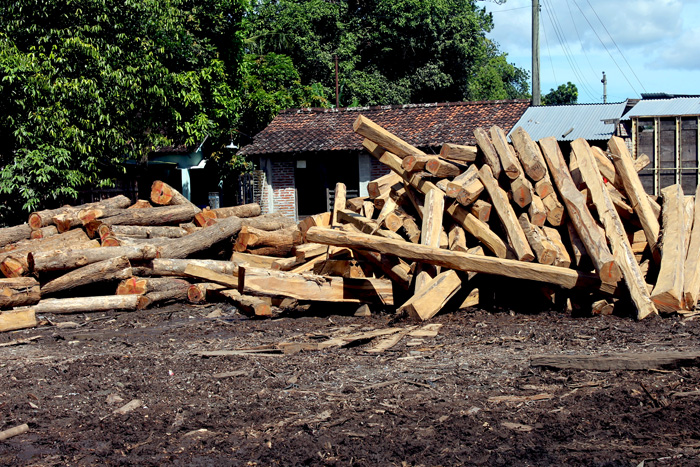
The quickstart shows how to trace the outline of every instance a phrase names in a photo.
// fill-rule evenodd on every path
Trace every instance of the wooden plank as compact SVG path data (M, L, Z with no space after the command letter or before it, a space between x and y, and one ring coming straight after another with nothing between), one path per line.
M621 179L627 198L638 217L647 238L648 243L656 261L660 261L660 255L658 249L658 244L660 231L660 227L658 219L654 214L650 204L648 196L643 187L636 170L633 161L623 140L618 137L612 137L608 143L616 170Z
M431 318L437 314L461 287L461 280L457 273L453 270L449 270L439 274L426 283L422 288L398 309L398 312L405 312L414 320L424 321Z
M559 285L565 288L584 287L593 287L610 292L614 289L601 283L596 276L571 269L499 258L452 251L383 238L359 233L350 233L325 229L311 228L308 233L310 240L319 243L376 251L385 254L398 256L407 261L418 261L460 271L500 275L513 278L537 281Z
M688 309L697 305L700 292L700 185L699 183L694 198L694 218L690 241L684 267L684 294L685 304Z
M649 294L644 277L639 267L626 234L625 228L615 208L606 188L593 151L584 139L577 139L571 143L572 149L578 162L581 176L589 189L599 217L603 224L617 264L620 268L632 300L637 310L637 318L641 319L658 313Z
M680 183L662 189L663 203L663 233L660 246L662 254L657 282L651 294L651 298L659 310L665 312L674 312L683 308L684 267L685 262L684 217L685 212L683 192Z
M565 205L570 219L585 246L586 250L593 261L595 269L604 283L616 284L621 278L621 271L608 247L607 242L598 225L586 205L585 199L575 185L565 162L557 141L555 137L548 137L539 141L545 159Z
M490 197L494 208L499 217L508 237L509 242L519 261L533 261L534 255L530 247L520 224L510 203L504 190L500 188L497 181L494 177L489 166L485 165L479 171L479 177Z
M239 279L243 277L238 289L241 293L246 294L270 296L284 296L294 298L298 300L353 303L376 303L384 305L393 305L392 282L386 279L364 278L347 278L299 274L255 268L244 268L244 274L239 273ZM349 235L344 232L335 230L328 230L343 235ZM313 227L309 232L317 230Z
M670 370L685 367L695 367L700 366L700 352L677 352L667 351L665 352L646 352L642 353L634 352L587 355L543 355L531 357L529 365L537 367L544 367L563 370L565 369L582 370L605 371L628 370L659 370L663 369Z

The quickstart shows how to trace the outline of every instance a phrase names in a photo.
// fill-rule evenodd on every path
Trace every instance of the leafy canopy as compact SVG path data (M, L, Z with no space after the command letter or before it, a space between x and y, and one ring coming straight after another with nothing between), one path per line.
M82 187L110 185L113 176L123 171L125 159L143 157L156 147L182 144L193 145L228 133L238 109L239 64L242 53L241 21L245 10L244 0L70 0L59 2L36 0L15 0L6 4L0 17L0 141L0 192L5 210L32 210L52 200L73 198Z
M572 82L568 82L565 84L559 85L556 90L551 88L549 93L548 93L541 98L544 105L558 105L575 104L577 103L578 93L577 87Z
M299 76L298 86L312 87L313 103L334 102L335 86L335 55L338 57L340 81L340 105L368 105L492 99L528 98L527 72L507 62L507 58L485 35L492 27L492 17L470 0L341 0L337 1L313 0L259 0L254 5L248 20L249 39L247 49L250 56L263 57L271 53L288 57Z

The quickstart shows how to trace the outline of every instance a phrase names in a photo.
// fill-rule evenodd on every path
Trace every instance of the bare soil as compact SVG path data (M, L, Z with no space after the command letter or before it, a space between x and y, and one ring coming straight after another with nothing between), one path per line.
M282 342L316 342L346 333L412 325L386 313L360 318L347 309L327 305L324 310L266 320L247 319L227 304L192 306L179 304L141 312L62 316L52 319L53 324L71 321L78 325L47 326L0 335L0 344L40 336L26 344L0 347L0 431L28 422L31 431L0 442L0 464L17 466L118 465L346 466L563 465L627 466L700 465L700 369L692 367L669 371L556 371L530 366L530 357L553 353L592 354L622 351L699 350L700 322L676 317L641 321L613 316L574 318L562 312L516 313L474 309L436 316L431 322L443 324L436 337L404 337L393 347L381 353L370 352L376 341L362 341L318 351L274 352L268 348ZM263 348L260 354L202 357L201 351ZM122 414L113 411L136 399L135 409Z

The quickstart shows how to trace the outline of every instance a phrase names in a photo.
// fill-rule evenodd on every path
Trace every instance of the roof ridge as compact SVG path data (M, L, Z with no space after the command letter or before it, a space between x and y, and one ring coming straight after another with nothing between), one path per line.
M403 109L427 108L468 106L475 105L523 104L531 102L527 99L511 99L509 100L493 100L471 101L442 102L383 105L352 107L328 108L310 107L286 109L279 112L281 113L317 113L352 112Z

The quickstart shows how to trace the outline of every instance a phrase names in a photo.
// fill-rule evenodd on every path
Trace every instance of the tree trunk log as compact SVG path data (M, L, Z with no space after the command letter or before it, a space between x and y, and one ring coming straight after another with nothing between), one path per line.
M36 304L41 298L39 283L34 278L28 277L19 277L17 278L6 278L0 279L0 308L8 308Z
M177 288L188 287L192 284L186 280L173 277L149 278L144 278L132 277L123 280L118 285L116 291L116 295L136 294L141 295L152 292L159 292Z
M197 213L201 211L201 210L182 194L166 183L158 180L153 182L151 190L151 201L156 204L161 205L177 205L188 206Z
M228 301L230 301L241 313L256 316L272 316L270 301L263 298L240 294L237 290L231 289L223 289L219 290L213 289L208 289L207 294L223 297Z
M119 195L114 197L92 203L88 203L76 206L64 206L56 209L34 212L29 215L28 223L32 229L36 230L42 227L45 227L52 223L52 220L56 215L73 213L75 214L82 209L93 207L127 207L132 203L125 195Z
M10 227L0 228L0 247L23 240L31 238L31 234L33 230L28 223L25 223L20 225Z
M151 245L143 245L139 246L107 247L86 249L64 250L50 250L32 253L28 254L28 262L31 271L40 272L74 269L98 262L123 256L130 260L150 260L157 257L157 249Z
M6 277L17 277L25 275L31 271L30 256L41 253L45 251L57 251L52 248L51 250L45 250L42 248L37 248L37 249L28 253L24 253L8 256L0 262L0 269ZM100 243L96 240L91 240L86 242L82 242L71 245L71 247L82 250L95 250L100 248ZM69 250L65 250L62 252L71 251Z
M198 226L203 227L211 225L217 222L217 220L229 217L236 217L243 218L256 217L261 215L261 207L256 202L242 205L212 209L206 208L195 216L195 222Z
M195 284L192 284L188 289L187 295L189 302L195 304L199 304L207 302L208 296L211 296L210 292L219 291L225 289L226 287L222 285L214 283L199 283Z
M145 226L123 225L115 225L110 228L112 233L117 236L125 236L139 238L157 238L161 237L170 238L179 238L188 234L188 231L178 226Z
M163 206L148 208L130 210L126 210L122 213L114 216L102 218L101 223L111 226L114 225L134 225L145 226L158 225L177 224L183 222L190 222L199 210L191 205L173 205L171 206Z
M130 263L127 257L122 256L90 264L74 270L48 282L41 287L42 296L88 284L104 281L124 279L132 275Z
M165 276L171 276L190 277L184 271L188 265L194 265L209 269L216 272L235 276L238 272L238 264L234 262L229 261L190 259L169 259L160 258L150 261L150 267L152 275Z
M64 314L94 312L107 311L131 311L136 310L138 301L138 296L134 295L110 295L108 296L82 297L77 297L57 299L43 299L32 308L38 313Z

